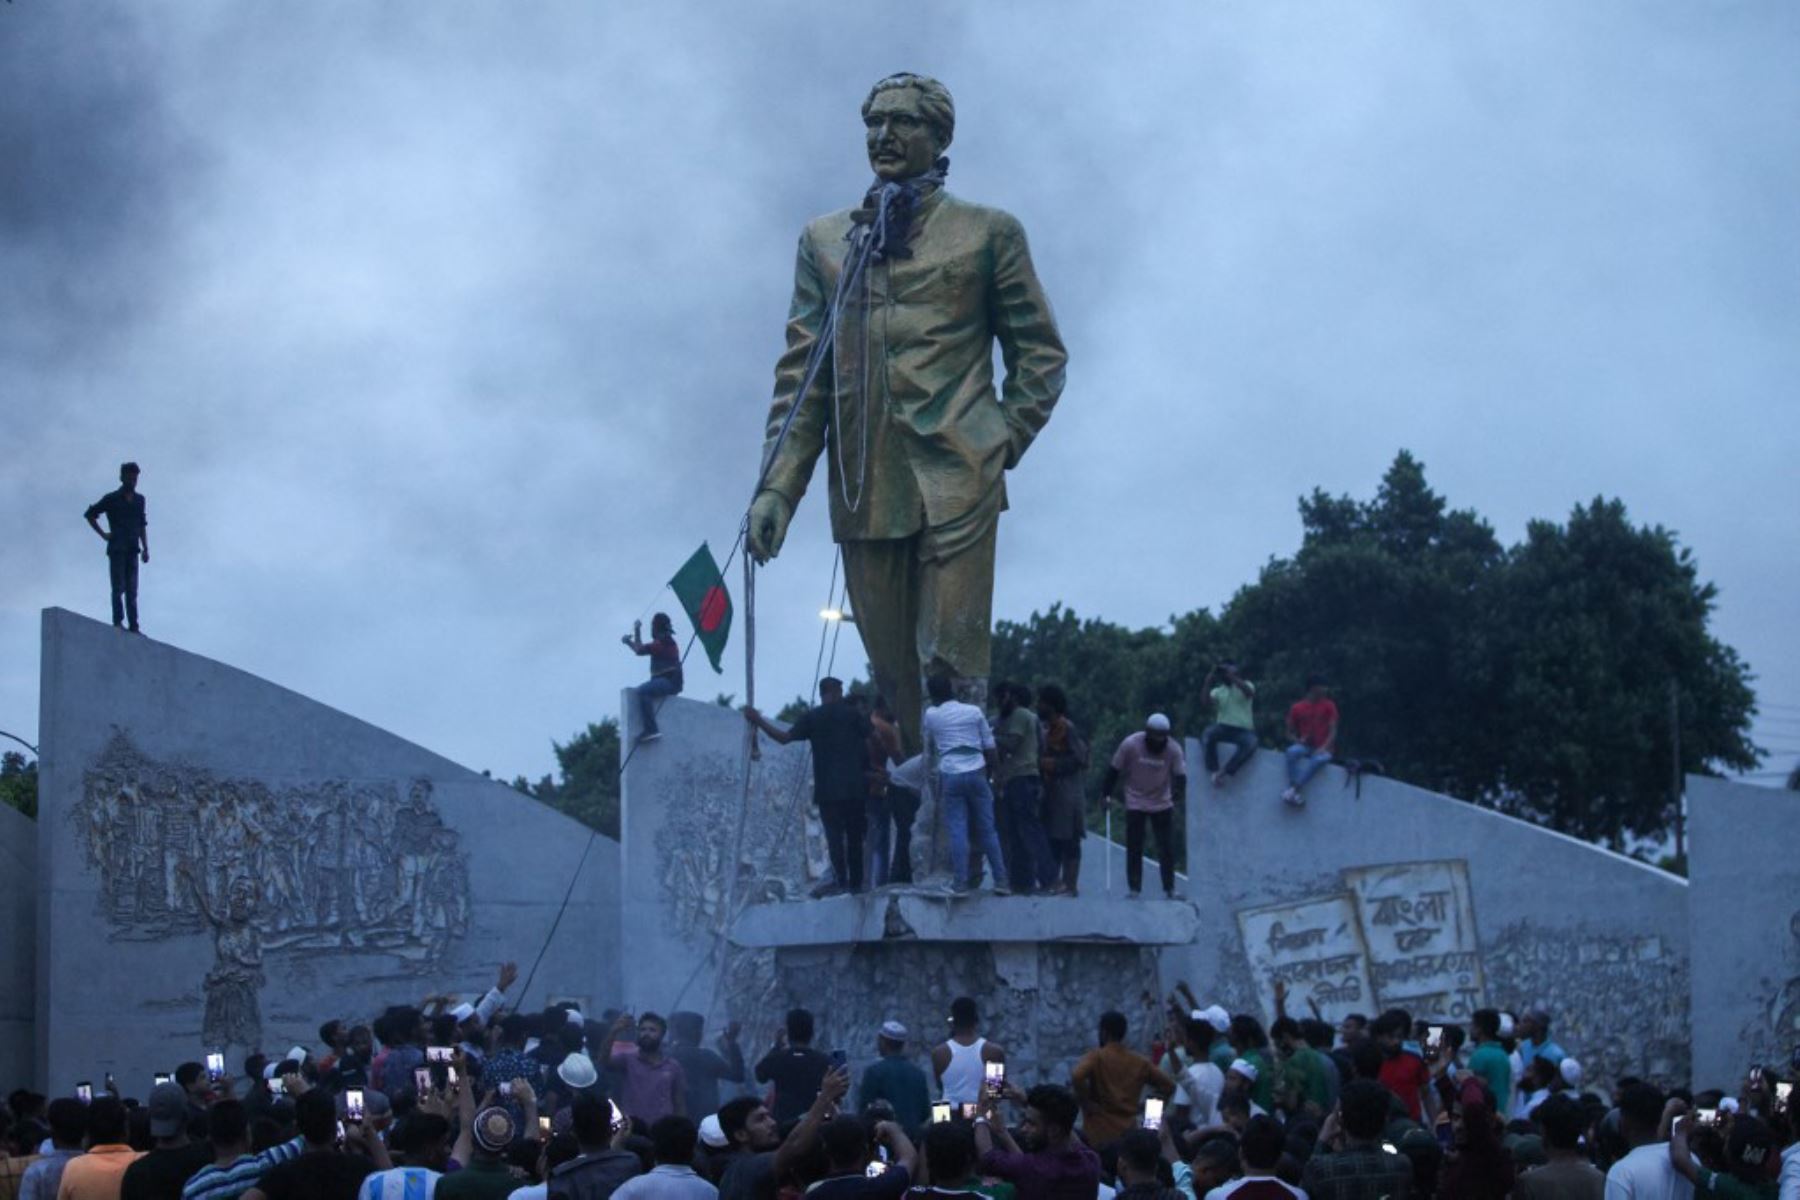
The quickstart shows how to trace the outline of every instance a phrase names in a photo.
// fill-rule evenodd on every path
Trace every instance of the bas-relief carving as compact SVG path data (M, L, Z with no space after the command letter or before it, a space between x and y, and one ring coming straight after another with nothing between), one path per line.
M1545 929L1529 922L1517 922L1487 939L1483 959L1491 989L1512 1004L1543 1004L1553 1015L1553 1037L1576 1053L1589 1080L1615 1080L1626 1074L1666 1080L1686 1080L1690 1068L1688 960L1654 935L1618 935L1587 930Z
M284 955L284 969L306 957L348 950L391 954L403 972L427 973L468 927L470 908L467 856L433 804L431 781L415 778L402 799L395 781L334 780L273 786L255 778L221 778L205 768L148 758L121 732L116 732L84 776L81 800L70 813L90 866L100 873L98 907L115 940L155 941L210 932L216 959L204 982L204 1038L208 1045L252 1049L261 1044L263 1025L260 1004L266 954Z
M982 1000L982 1033L1007 1047L1010 1058L1029 1078L1065 1082L1075 1061L1095 1044L1097 1017L1111 1007L1126 1011L1135 1041L1161 1035L1158 997L1163 990L1155 951L1125 945L883 942L849 946L784 949L768 955L775 967L752 1007L733 1013L753 1029L778 1027L786 1008L802 1004L820 1015L819 1044L846 1048L854 1063L874 1058L877 1030L883 1020L898 1019L910 1029L920 1050L941 1041L951 1000L966 993ZM1135 1005L1122 1002L1135 994Z
M1770 998L1740 1028L1738 1035L1745 1063L1785 1063L1800 1047L1800 909L1790 916L1788 924L1789 940L1777 957L1780 963L1777 976L1760 978L1756 993ZM1713 1081L1712 1086L1729 1086L1733 1081ZM1792 974L1783 982L1778 974L1784 971Z

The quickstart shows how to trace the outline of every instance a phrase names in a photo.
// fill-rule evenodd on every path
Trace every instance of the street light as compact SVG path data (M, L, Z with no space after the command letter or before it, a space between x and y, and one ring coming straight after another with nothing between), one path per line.
M6 737L26 747L35 756L39 755L38 748L18 736L4 730L0 730L0 737Z
M820 611L820 618L829 622L840 621L846 623L855 623L855 614L836 608L825 608Z

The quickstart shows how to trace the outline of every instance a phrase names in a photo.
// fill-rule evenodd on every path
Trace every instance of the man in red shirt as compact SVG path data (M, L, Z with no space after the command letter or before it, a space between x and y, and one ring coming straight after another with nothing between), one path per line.
M656 717L658 709L667 697L680 694L683 687L682 652L674 636L672 620L667 614L658 612L652 618L652 639L648 643L641 639L641 622L634 624L633 632L620 640L637 655L650 658L651 678L635 689L639 701L640 717L638 742L648 742L660 739Z
M1287 732L1292 741L1286 752L1286 763L1290 785L1282 794L1283 802L1297 807L1305 805L1301 790L1312 776L1333 758L1339 718L1338 709L1330 698L1325 680L1319 675L1308 677L1306 696L1289 708L1286 721Z
M1371 1026L1372 1039L1382 1052L1383 1058L1378 1077L1380 1083L1398 1097L1413 1121L1424 1123L1424 1094L1431 1080L1431 1073L1423 1059L1402 1046L1411 1028L1411 1016L1402 1010L1392 1009L1383 1013Z

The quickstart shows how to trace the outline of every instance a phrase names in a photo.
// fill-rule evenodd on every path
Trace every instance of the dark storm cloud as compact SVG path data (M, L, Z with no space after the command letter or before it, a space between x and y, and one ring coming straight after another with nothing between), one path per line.
M6 145L0 257L0 517L0 729L33 724L36 610L48 603L104 612L100 549L78 520L124 456L143 460L156 550L143 587L151 632L295 687L481 768L547 771L550 743L609 711L640 668L614 641L640 611L673 605L661 583L703 538L723 556L748 496L803 221L855 201L866 182L857 107L872 80L901 68L938 75L957 96L952 189L1019 214L1072 351L1069 393L1011 484L995 611L1016 618L1055 600L1132 624L1220 601L1298 538L1293 499L1315 485L1367 493L1399 445L1418 451L1451 501L1483 510L1507 538L1597 492L1624 495L1638 519L1677 527L1724 590L1719 629L1762 670L1770 698L1800 705L1790 569L1768 550L1800 539L1793 436L1778 410L1800 376L1800 274L1797 19L1792 7L1510 4L791 5L82 4L0 4L0 135ZM832 554L817 482L780 561L760 577L759 699L776 704L809 685ZM744 690L736 646L725 677L694 671L693 694ZM862 667L846 636L838 673Z

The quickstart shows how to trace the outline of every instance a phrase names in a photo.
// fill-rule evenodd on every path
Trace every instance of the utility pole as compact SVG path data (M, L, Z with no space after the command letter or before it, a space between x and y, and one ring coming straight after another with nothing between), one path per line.
M1677 861L1685 863L1685 842L1684 781L1682 767L1680 736L1679 686L1677 681L1672 679L1669 685L1669 713L1672 750L1672 776L1671 781L1674 810L1675 852Z

